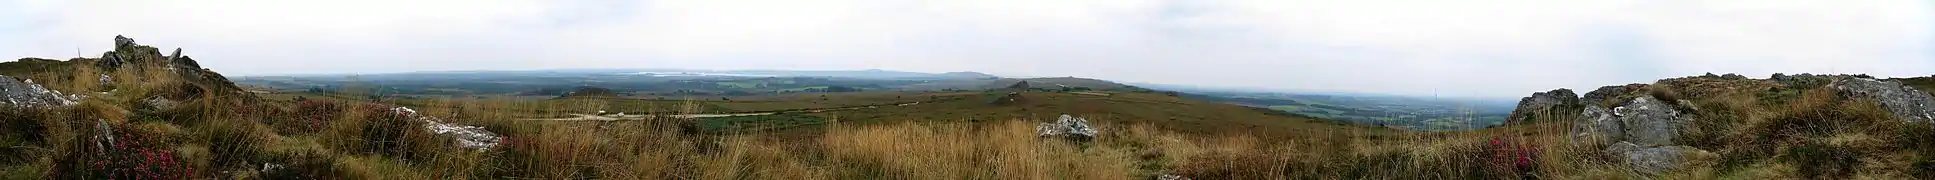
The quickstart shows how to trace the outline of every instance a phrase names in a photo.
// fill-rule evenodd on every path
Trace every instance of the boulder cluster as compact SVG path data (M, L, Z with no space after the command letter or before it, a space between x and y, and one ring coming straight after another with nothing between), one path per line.
M1636 98L1609 110L1597 105L1588 105L1572 128L1573 142L1594 147L1611 143L1603 152L1627 163L1640 173L1650 175L1655 175L1700 163L1696 159L1717 157L1717 155L1698 148L1676 144L1673 140L1679 137L1681 130L1690 125L1693 119L1689 114L1681 112L1668 103L1663 102L1649 95Z
M1655 98L1656 89L1646 83L1601 87L1580 97L1574 97L1570 90L1564 89L1535 93L1531 96L1523 98L1518 107L1508 119L1508 123L1520 123L1544 119L1562 119L1550 117L1533 117L1540 114L1576 114L1568 137L1577 147L1603 147L1600 152L1613 159L1622 161L1640 174L1655 175L1712 162L1717 154L1675 142L1698 118L1693 114L1700 110L1687 100ZM1777 90L1801 87L1828 87L1837 90L1843 98L1873 100L1892 113L1898 119L1910 122L1935 122L1935 97L1893 80L1879 80L1863 76L1849 76L1789 75L1777 74L1765 81L1753 80L1729 74L1724 76L1700 77L1705 79L1662 80L1669 85L1686 82L1690 80L1740 82L1741 86L1755 86ZM1683 95L1699 96L1706 93L1689 92ZM1738 87L1723 87L1728 90Z
M1057 121L1050 123L1042 123L1037 126L1037 132L1040 137L1060 137L1076 141L1086 142L1093 139L1097 135L1098 131L1089 126L1086 119L1072 116L1064 114L1059 117Z

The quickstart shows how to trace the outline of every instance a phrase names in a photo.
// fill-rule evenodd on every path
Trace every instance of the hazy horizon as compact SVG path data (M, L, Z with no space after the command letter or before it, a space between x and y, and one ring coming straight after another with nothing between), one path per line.
M248 1L64 1L19 0L0 3L0 57L90 58L110 49L113 35L124 35L168 51L179 46L205 66L230 76L293 74L359 74L431 71L584 69L666 69L891 70L928 73L971 71L1003 76L1082 77L1127 82L1215 87L1459 97L1516 97L1561 87L1583 92L1599 86L1649 82L1662 78L1731 73L1762 79L1773 73L1868 74L1885 77L1914 77L1935 74L1935 2L1906 0L1834 1L1521 1L1515 0L1443 1L1374 0L1370 1L1164 0L1096 1L768 1L746 0L682 1L515 1L362 1L270 2Z

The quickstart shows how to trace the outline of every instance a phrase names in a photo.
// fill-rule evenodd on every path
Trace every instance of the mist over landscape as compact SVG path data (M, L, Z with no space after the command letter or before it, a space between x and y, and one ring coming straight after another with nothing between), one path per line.
M933 0L578 0L264 1L0 0L0 58L0 110L0 179L1161 179L1935 179L1935 2L1913 0L1796 1L1534 0L1421 1L1417 0L988 0L964 1Z

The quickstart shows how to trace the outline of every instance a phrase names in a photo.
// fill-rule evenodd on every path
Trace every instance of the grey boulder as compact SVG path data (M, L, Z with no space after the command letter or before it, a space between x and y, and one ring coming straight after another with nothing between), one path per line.
M1874 100L1887 109L1898 119L1910 122L1929 122L1935 119L1935 97L1931 97L1930 93L1923 92L1894 81L1884 81L1866 78L1852 78L1833 82L1830 86L1840 91L1842 96L1852 98L1866 98Z
M76 98L65 95L59 92L47 89L39 84L35 84L32 80L25 80L4 76L0 76L0 100L4 100L4 105L19 107L26 107L31 108L64 106L76 104Z
M1042 123L1037 126L1037 132L1040 137L1054 137L1059 136L1074 140L1083 141L1091 140L1099 132L1088 125L1086 119L1071 116L1065 114L1060 116L1056 122L1050 123Z
M1675 109L1670 105L1655 99L1650 96L1643 96L1630 101L1625 105L1615 109L1615 114L1619 117L1624 131L1624 141L1630 141L1639 145L1648 146L1674 145L1673 140L1678 137L1681 129L1692 122L1691 118Z

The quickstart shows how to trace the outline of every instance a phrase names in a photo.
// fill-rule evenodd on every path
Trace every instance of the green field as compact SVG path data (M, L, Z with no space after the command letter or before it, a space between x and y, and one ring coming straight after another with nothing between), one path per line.
M827 119L821 117L796 114L779 114L775 115L702 118L697 119L705 130L709 132L721 133L744 132L754 132L768 130L792 128L819 125L827 123Z

